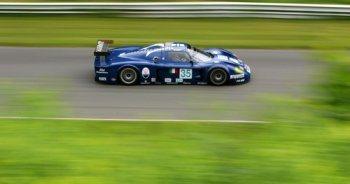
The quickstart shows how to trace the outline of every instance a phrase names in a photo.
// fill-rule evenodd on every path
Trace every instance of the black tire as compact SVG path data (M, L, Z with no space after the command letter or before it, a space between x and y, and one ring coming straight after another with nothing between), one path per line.
M118 77L121 84L128 85L135 85L137 83L139 76L137 71L133 68L129 67L126 67L122 69L119 73Z
M218 68L217 69L213 69L210 73L209 78L211 84L216 86L220 86L226 84L228 80L228 75L224 69Z

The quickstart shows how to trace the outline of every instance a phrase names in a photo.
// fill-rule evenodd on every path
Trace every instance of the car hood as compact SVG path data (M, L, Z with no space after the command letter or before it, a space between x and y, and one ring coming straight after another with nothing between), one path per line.
M214 55L214 62L216 61L223 62L229 64L237 65L242 66L244 65L244 62L238 58L236 57L231 57L223 55Z
M243 66L244 64L245 63L236 56L236 55L231 52L224 49L214 48L210 49L204 49L204 51L213 55L214 56L213 61L216 62L222 62L230 64L235 65Z

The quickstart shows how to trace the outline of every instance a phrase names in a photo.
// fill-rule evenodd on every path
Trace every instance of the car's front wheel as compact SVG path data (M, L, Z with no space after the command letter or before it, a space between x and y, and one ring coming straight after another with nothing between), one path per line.
M122 84L127 85L132 85L136 84L138 78L138 74L136 70L135 69L130 67L125 67L127 68L124 68L120 71L119 76L119 80Z
M211 71L209 76L210 82L210 83L214 85L219 86L226 84L226 83L228 79L228 75L224 69L218 68L216 69L215 69Z

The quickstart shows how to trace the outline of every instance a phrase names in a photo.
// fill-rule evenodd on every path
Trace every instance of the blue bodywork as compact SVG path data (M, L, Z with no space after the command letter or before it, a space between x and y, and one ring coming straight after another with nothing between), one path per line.
M117 47L119 48L108 49L109 55L105 56L95 56L95 80L99 82L114 84L119 83L119 72L126 67L133 67L138 73L138 84L209 84L209 75L212 70L218 68L224 69L227 72L228 76L227 84L231 84L244 83L250 81L251 73L249 66L242 61L234 54L229 51L223 49L215 48L201 50L197 49L186 43L173 42L150 45L146 47L137 46ZM184 52L188 54L191 60L181 61L175 60L169 56L175 52ZM195 56L199 58L191 57Z

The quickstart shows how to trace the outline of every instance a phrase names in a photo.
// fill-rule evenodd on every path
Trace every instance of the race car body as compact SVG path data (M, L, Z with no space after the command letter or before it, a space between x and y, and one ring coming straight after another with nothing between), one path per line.
M95 57L95 80L102 83L131 85L138 84L206 84L219 85L243 83L249 81L251 76L251 72L249 66L239 59L235 54L223 49L216 48L201 50L194 47L186 43L175 42L159 43L145 47L135 46L120 47L111 49L108 48L112 40L99 40L96 49L94 53Z

